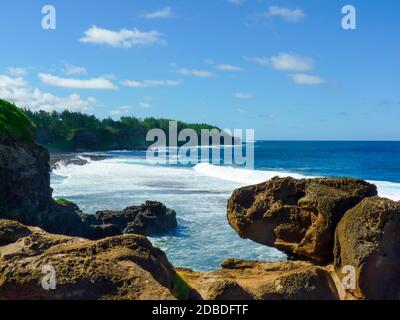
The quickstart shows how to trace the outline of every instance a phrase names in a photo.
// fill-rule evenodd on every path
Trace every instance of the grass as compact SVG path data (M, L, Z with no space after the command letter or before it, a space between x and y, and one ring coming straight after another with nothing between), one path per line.
M72 204L74 203L66 199L62 198L58 198L57 200L56 198L56 202L61 205L67 206Z
M13 104L5 100L0 99L0 137L10 137L16 140L30 141L30 142L34 140L35 125L23 112L23 111Z

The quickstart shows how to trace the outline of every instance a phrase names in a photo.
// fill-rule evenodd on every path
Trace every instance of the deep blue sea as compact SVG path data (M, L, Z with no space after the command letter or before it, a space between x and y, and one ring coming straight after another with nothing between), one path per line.
M112 158L102 161L95 161L81 167L73 165L59 168L52 175L52 185L55 197L63 197L75 202L87 213L94 213L98 210L111 209L120 210L128 206L142 203L147 200L158 200L177 211L179 227L177 231L166 236L158 237L151 237L152 242L166 252L171 262L176 266L188 267L201 271L217 269L223 260L233 257L243 259L274 261L284 261L287 257L277 250L239 238L226 221L226 203L233 190L239 187L264 181L275 176L312 177L344 176L364 179L377 184L380 195L396 200L400 200L400 142L305 142L283 141L275 142L259 141L254 144L255 166L254 170L237 167L200 163L196 165L157 165L147 162L145 151L119 151L107 152Z

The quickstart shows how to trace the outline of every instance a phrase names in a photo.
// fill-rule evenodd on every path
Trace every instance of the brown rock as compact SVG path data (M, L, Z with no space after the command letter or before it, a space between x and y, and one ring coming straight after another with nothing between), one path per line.
M246 261L231 259L226 261L222 265L223 269L204 273L194 272L187 269L178 269L178 273L206 300L337 300L338 296L335 285L328 272L329 267L316 266L308 262L285 262L273 263Z
M25 237L31 233L29 229L23 225L15 221L9 220L0 220L0 245L3 245L16 242L19 238Z
M29 227L30 234L10 244L0 247L0 299L105 299L138 300L145 299L156 300L174 299L179 294L179 298L187 298L190 294L190 289L178 275L161 250L154 248L146 238L138 235L129 235L113 237L97 241L49 234L38 228ZM56 290L44 290L41 284L46 272L42 273L45 266L55 267Z
M234 192L228 203L228 222L242 238L248 238L262 244L275 247L291 255L313 259L320 262L329 262L333 260L334 233L337 224L347 210L353 207L366 197L377 195L376 187L362 180L339 178L312 179L275 178L264 183L239 189Z
M348 211L339 224L336 231L335 251L335 266L337 274L341 279L346 274L341 272L344 266L353 266L356 271L356 288L348 290L358 298L373 299L400 299L400 202L397 202L377 197L373 197L365 200L352 209Z

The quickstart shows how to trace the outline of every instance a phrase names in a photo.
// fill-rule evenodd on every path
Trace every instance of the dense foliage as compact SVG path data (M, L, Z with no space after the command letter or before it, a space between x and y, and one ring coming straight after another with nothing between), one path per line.
M92 151L147 148L146 137L148 130L156 128L161 129L168 134L170 120L150 118L141 119L133 117L123 117L117 121L110 118L101 120L92 115L89 115L78 112L65 111L61 112L47 112L43 111L33 112L29 110L25 110L26 115L33 121L37 128L37 142L44 145L49 149L55 151ZM201 129L210 129L219 128L205 124L189 124L182 122L178 122L178 132L185 128L190 128L200 133Z
M17 107L13 104L7 101L0 99L0 140L7 139L17 140L32 141L34 140L35 127L32 121Z

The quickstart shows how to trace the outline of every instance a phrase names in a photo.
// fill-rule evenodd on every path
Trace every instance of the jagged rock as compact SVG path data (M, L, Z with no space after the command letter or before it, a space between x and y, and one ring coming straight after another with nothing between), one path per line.
M222 265L223 269L204 273L194 272L189 269L177 269L178 272L195 291L196 289L203 299L210 300L335 300L339 298L333 281L330 276L329 267L320 267L308 262L287 262L271 263L231 259L226 261Z
M373 299L400 299L400 202L397 202L377 197L373 197L364 200L359 204L347 212L340 222L336 230L335 253L335 265L336 271L339 277L344 277L347 273L342 271L344 266L351 266L355 268L356 274L355 280L356 287L348 290L358 298Z
M262 244L275 247L284 251L290 255L304 257L323 262L329 262L333 260L334 233L337 224L347 210L358 204L363 198L377 195L376 186L361 180L340 178L310 179L275 178L264 183L239 189L234 192L228 203L228 220L230 224L241 237L250 239Z
M29 227L30 234L4 246L0 246L0 299L128 299L174 299L178 295L182 298L190 297L190 289L177 274L162 251L153 247L145 237L134 235L119 236L96 241L92 241L78 238L49 234L36 227ZM53 267L55 271L56 290L43 290L42 283L48 266ZM0 220L0 225L8 223Z
M135 234L146 235L163 234L175 229L177 228L176 212L168 208L160 202L150 201L146 201L145 204L138 206L132 206L125 209L121 212L115 211L100 211L96 213L97 219L102 223L108 225L113 225L121 230L122 233L127 234Z

